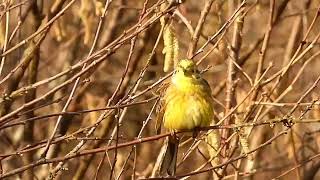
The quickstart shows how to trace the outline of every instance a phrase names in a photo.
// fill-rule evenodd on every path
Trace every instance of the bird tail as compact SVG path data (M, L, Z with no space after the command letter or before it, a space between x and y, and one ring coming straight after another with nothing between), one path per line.
M161 174L166 173L167 173L172 176L175 175L176 171L176 164L177 160L178 150L179 141L176 136L169 136L168 139L167 146L167 150L165 154L164 158L160 171Z
M174 176L176 172L176 166L178 150L179 141L175 135L174 135L167 137L161 149L154 168L152 175L154 177L158 175L161 176L165 176L169 175L170 176Z

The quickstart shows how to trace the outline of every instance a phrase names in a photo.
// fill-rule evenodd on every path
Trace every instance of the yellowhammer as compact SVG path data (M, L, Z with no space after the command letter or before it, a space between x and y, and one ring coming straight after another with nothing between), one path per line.
M213 115L213 102L210 87L206 80L202 78L194 62L188 59L184 59L179 62L168 86L161 100L161 107L158 116L158 121L163 121L164 127L173 133L180 130L191 130L197 127L209 126L212 121ZM159 174L167 173L170 175L174 175L175 171L176 157L177 159L178 141L174 134L173 136L169 137L165 154L162 160Z

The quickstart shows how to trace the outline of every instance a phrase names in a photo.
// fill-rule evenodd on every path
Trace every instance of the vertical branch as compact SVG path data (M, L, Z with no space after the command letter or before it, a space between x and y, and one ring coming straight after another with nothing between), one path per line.
M283 12L288 2L289 1L283 1L278 8L276 13L274 12L275 10L275 2L274 0L270 0L269 14L267 27L266 27L261 49L260 48L258 64L256 74L255 80L255 84L258 83L259 79L260 79L262 74L264 61L267 49L269 42L272 29L273 25L278 22L278 20ZM250 104L243 118L243 122L247 122L249 118L252 114L255 109L255 105L254 104ZM251 171L255 166L256 161L257 163L257 158L253 158L253 159L250 158L247 162L246 166L245 167L245 171ZM256 101L259 92L261 88L261 84L257 84L257 87L253 93L250 99L250 103ZM255 138L257 139L255 141L251 141L252 145L257 145L255 144L261 141L263 136L261 135L260 139ZM251 127L246 129L247 134L247 138L251 134L253 127ZM252 157L258 157L259 150L258 152L251 156ZM259 132L264 135L264 129L261 129ZM261 114L257 112L257 114L254 121L255 122L257 117ZM259 111L263 110L262 109L261 107Z
M269 16L268 20L268 24L265 30L265 35L263 40L261 49L259 53L259 57L257 69L255 80L255 82L258 82L262 74L263 68L264 63L266 54L267 48L269 44L270 37L272 29L273 21L273 17L275 5L275 0L270 0ZM256 92L255 94L257 94Z
M192 39L190 43L189 44L188 52L187 56L189 59L192 58L195 52L199 38L201 34L202 28L203 30L204 23L214 1L215 0L206 0L205 3L204 7L201 12L200 19L199 17L198 23L192 36Z
M283 68L284 68L289 64L291 59L293 55L294 50L297 46L299 41L299 36L302 31L302 18L303 17L299 16L294 19L294 20L291 33L286 47L285 52L283 64ZM289 73L287 73L283 75L282 80L279 85L277 89L277 93L278 95L282 94L287 87L289 83Z
M264 38L262 44L262 46L259 52L259 56L258 63L255 80L255 84L259 82L259 80L261 77L263 69L264 62L266 54L267 48L269 44L270 37L273 25L273 21L275 5L275 0L270 0L269 14L267 28L266 26ZM254 103L252 104L250 104L244 116L244 122L246 122L250 116L251 116L255 106ZM257 98L260 88L261 90L261 85L259 84L257 84L257 86L252 95L250 99L250 102L255 102ZM277 16L278 17L281 15Z
M290 142L292 150L292 152L294 160L296 167L299 163L299 161L297 155L297 150L295 144L296 144L294 136L294 134L293 130L291 131L290 132ZM301 168L296 168L295 172L296 174L296 178L297 180L301 180L301 175L299 169Z
M118 150L119 134L119 127L120 121L119 117L120 111L121 110L117 109L116 116L115 115L116 123L115 128L116 132L115 143L114 160L111 166L110 177L109 175L109 180L112 180L113 179L113 175L115 170L115 166L118 158L117 156L118 154ZM98 167L97 170L96 175L98 175L101 165L102 166L104 159L104 157L100 162ZM121 117L124 117L125 113L126 112L122 113L123 116ZM106 150L106 152L105 155L107 152ZM124 111L126 111L125 109Z
M243 26L244 16L243 10L239 12L239 15L236 20L234 24L234 28L231 45L229 49L230 53L230 55L228 59L227 75L226 90L226 103L225 108L226 106L225 114L228 114L232 109L232 108L236 106L235 92L236 84L235 79L236 81L236 73L237 69L236 69L235 65L239 60L239 53L241 48L242 40L242 30ZM231 114L224 122L225 125L229 125L233 120L234 118ZM222 133L222 138L227 139L229 135L229 130L225 129ZM228 151L227 153L228 146L227 144L224 148L224 153L225 157L228 157Z
M284 59L282 67L285 68L290 64L290 61L294 53L294 51L298 46L299 41L301 38L301 34L303 31L303 27L302 23L304 19L305 15L301 15L294 18L291 32L288 41L285 51ZM290 85L289 72L291 71L288 71L288 73L283 74L281 81L279 81L279 84L277 88L276 87L276 92L277 96L281 96L285 92L289 85ZM293 131L290 131L290 140L291 148L290 150L293 154L295 165L299 165L295 143L295 141ZM306 2L302 2L303 9L305 10L310 5L310 1L304 1ZM301 175L299 169L301 168L297 168L295 171L296 173L297 179L301 179ZM292 84L294 81L290 84Z
M38 45L33 52L32 55L31 61L28 68L28 84L32 84L36 82L37 80L40 55L40 49ZM26 122L26 123L24 127L24 142L28 145L32 144L34 141L34 121ZM34 26L33 30L36 31L39 27L41 25L42 17L42 9L40 9L37 5L37 1L33 1L32 4L32 11L34 22ZM25 103L27 103L35 99L36 97L36 89L32 89L25 97ZM31 164L33 160L33 153L27 153L23 158L24 165L25 164ZM23 173L23 178L29 180L35 179L34 178L33 171L34 170L30 169ZM35 111L28 111L25 115L26 119L35 117L34 112ZM35 107L31 107L32 110Z
M8 11L10 10L6 11L5 16L6 16L5 27L5 33L3 42L3 46L2 51L5 52L7 48L8 44L8 37L9 31L10 15L10 11ZM1 58L0 67L0 76L1 78L3 68L4 66L4 64L6 56L4 56ZM9 4L10 2L7 2L7 5L4 6L9 6Z

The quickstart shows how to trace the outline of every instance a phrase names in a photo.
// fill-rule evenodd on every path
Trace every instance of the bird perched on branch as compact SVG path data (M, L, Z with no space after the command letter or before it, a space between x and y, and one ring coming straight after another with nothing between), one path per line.
M209 126L212 121L213 115L213 100L211 94L211 89L206 80L202 78L200 73L197 68L195 63L192 60L184 59L180 60L174 72L170 82L167 86L162 96L158 116L158 123L162 121L165 128L171 132L172 134L166 141L163 151L163 157L159 156L156 164L159 164L158 174L163 175L166 173L169 175L175 175L177 153L178 149L179 139L175 134L175 132L183 130L192 130L198 127L202 127Z

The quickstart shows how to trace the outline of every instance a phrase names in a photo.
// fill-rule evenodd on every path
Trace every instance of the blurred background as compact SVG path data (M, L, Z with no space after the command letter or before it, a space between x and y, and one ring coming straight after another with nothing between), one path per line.
M159 90L179 59L190 58L199 63L199 69L203 71L203 76L210 84L215 103L215 116L212 124L224 125L217 130L221 135L216 141L220 148L218 156L219 162L211 161L213 156L204 130L198 138L184 137L180 143L176 179L318 179L320 164L320 138L319 134L320 108L318 80L320 76L320 0L187 0L183 1L147 0L2 0L0 6L0 94L0 179L118 179L165 178L154 174L157 158L166 135L164 128L158 136L155 128ZM163 72L167 62L168 70Z

